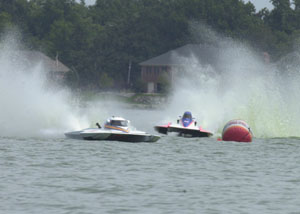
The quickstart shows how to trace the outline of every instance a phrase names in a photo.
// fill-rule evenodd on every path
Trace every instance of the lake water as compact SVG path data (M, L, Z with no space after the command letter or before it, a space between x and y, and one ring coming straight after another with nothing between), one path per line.
M179 78L172 74L172 90L165 103L161 103L157 110L138 110L134 107L114 100L110 94L107 99L94 92L78 94L72 89L57 87L52 80L48 80L43 63L39 62L23 65L13 57L14 50L23 49L23 45L17 48L19 41L11 34L1 42L0 51L0 214L90 214L107 213L111 214L126 213L206 213L210 214L231 213L295 214L300 212L300 104L300 80L299 65L293 54L271 64L262 63L261 55L239 42L235 42L228 38L221 38L209 29L210 40L209 44L215 43L220 49L214 65L203 65L195 56L187 58L174 55L174 60L180 64ZM110 115L122 116L131 121L133 126L141 130L153 133L153 126L161 122L176 121L177 117L187 110L192 112L199 125L217 134L212 138L191 139L166 136L156 143L92 142L66 139L62 133L79 128L86 128L98 122L102 124ZM221 142L216 140L226 122L232 119L243 119L249 124L256 137L252 143ZM194 32L204 32L202 27ZM299 138L287 138L294 135Z
M223 213L300 213L300 139L287 138L277 139L256 139L251 143L221 142L214 138L200 138L196 139L178 138L174 136L166 136L156 143L132 143L100 141L95 142L67 139L63 137L53 138L0 138L0 213L93 213Z

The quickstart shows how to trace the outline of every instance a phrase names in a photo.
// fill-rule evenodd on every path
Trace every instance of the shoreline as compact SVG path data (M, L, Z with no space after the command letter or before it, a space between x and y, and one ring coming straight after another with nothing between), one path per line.
M80 92L76 94L82 102L103 101L116 101L121 103L130 105L130 107L144 109L153 109L160 108L168 102L169 98L169 96L164 94L155 94L141 93L119 92L97 92L88 91L84 92Z

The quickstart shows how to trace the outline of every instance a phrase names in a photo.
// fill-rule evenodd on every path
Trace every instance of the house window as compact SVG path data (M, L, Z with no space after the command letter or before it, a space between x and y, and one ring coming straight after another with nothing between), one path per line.
M162 66L161 69L162 72L167 72L167 66Z

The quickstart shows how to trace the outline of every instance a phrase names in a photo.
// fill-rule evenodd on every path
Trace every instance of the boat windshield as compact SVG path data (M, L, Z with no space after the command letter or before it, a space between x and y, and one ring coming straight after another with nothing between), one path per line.
M114 126L118 126L127 127L128 126L128 122L125 120L111 120L111 125Z
M185 112L183 116L183 118L193 119L192 118L192 116L190 112Z

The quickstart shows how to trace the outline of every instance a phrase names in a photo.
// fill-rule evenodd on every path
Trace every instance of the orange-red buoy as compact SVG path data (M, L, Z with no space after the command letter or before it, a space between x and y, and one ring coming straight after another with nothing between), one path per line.
M246 122L242 120L231 120L225 125L222 134L222 140L224 141L228 141L247 142L251 142L252 140L253 135L250 129L250 128Z

